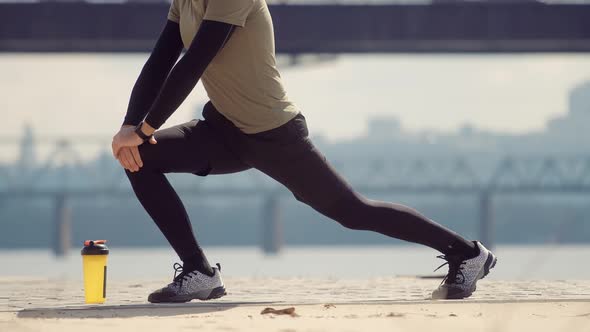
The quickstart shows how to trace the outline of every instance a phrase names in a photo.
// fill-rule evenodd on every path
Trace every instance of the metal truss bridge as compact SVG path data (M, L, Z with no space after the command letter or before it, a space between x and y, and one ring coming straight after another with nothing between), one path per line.
M494 197L505 194L590 194L590 155L577 157L564 157L550 156L525 158L508 156L493 165L479 163L466 156L451 157L442 159L424 158L398 160L385 157L363 162L349 159L345 162L333 161L337 169L344 174L357 190L366 194L420 194L473 195L478 197L480 216L479 224L480 240L490 246L494 244ZM45 160L32 162L32 141L9 139L0 139L0 151L5 147L20 147L20 160L0 167L0 200L8 198L47 198L55 200L56 212L55 222L56 236L54 251L58 254L66 253L69 243L71 220L69 220L67 197L128 197L134 195L121 168L109 153L90 161L81 159L80 152L89 145L102 146L105 150L109 148L109 141L92 138L71 139L43 139L38 142L49 149ZM177 191L183 196L259 197L264 200L263 240L262 247L267 253L280 250L280 200L291 195L282 186L256 171L248 171L238 177L212 177L206 181L173 183Z

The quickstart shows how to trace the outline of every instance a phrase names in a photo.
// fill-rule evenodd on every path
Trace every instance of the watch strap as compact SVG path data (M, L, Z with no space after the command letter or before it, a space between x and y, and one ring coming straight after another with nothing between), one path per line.
M151 135L147 135L141 130L143 123L143 121L136 126L136 127L134 131L144 142L150 139Z

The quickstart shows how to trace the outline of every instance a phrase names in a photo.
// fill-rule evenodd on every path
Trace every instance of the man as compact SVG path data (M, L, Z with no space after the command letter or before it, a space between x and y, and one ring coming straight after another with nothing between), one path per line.
M226 295L220 275L220 266L211 267L195 238L185 208L164 174L172 171L201 175L234 173L255 167L287 187L297 199L350 229L375 231L392 237L428 246L442 252L449 266L449 272L442 284L433 292L433 298L466 298L475 290L477 280L483 278L495 264L496 257L480 243L467 240L405 206L366 199L355 191L330 165L309 139L305 118L287 96L275 63L274 36L270 13L264 0L173 0L167 22L133 89L123 126L113 139L113 153L124 168L138 199L183 261L183 265L175 264L176 274L171 284L149 295L149 302L185 302L194 299L206 300ZM195 120L156 132L193 89L200 78L210 99L203 109L204 121ZM175 64L184 46L188 49L185 55Z

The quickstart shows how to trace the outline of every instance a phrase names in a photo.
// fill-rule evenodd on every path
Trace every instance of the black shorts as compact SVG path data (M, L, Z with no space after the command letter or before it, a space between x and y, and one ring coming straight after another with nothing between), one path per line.
M327 207L337 200L352 193L352 189L341 176L337 174L310 140L305 118L301 113L285 124L274 129L254 134L245 134L214 108L211 102L207 102L203 111L204 120L195 120L158 131L155 135L158 145L144 144L138 147L145 166L154 167L165 173L191 173L203 176L211 174L224 174L238 172L252 168L256 168L281 183L291 191L297 199L306 203L320 211L322 206Z

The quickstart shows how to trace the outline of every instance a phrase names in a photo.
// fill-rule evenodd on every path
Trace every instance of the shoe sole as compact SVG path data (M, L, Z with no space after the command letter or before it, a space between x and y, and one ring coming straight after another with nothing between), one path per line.
M203 301L215 299L220 298L228 294L227 293L224 286L220 286L213 289L206 290L202 290L195 293L168 298L164 300L152 299L148 298L149 303L185 303L190 301L196 299Z

